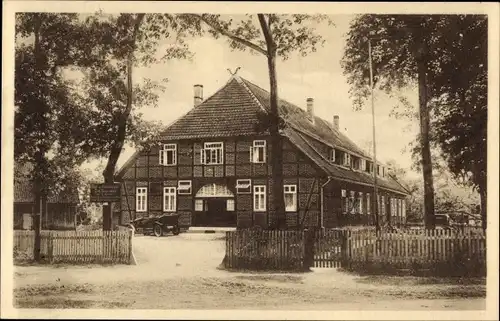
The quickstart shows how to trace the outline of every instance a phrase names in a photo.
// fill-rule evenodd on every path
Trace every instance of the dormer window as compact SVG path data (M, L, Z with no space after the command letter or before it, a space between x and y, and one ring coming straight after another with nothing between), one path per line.
M252 147L250 149L250 162L253 163L265 163L266 161L266 141L264 140L254 140L253 143Z
M329 160L331 163L335 163L336 161L336 152L334 148L333 147L330 151Z
M366 160L364 159L360 159L360 168L357 169L364 171L366 167Z
M346 166L351 166L351 155L347 153L344 153L343 165Z
M368 161L365 161L365 165L364 170L369 173L373 173L373 163Z
M361 169L360 168L360 158L356 157L357 156L352 156L351 159L351 168L355 170Z

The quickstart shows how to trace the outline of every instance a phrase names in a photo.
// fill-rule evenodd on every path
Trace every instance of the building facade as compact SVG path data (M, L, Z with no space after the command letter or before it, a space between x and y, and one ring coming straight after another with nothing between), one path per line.
M114 207L114 221L124 225L132 219L144 216L155 216L167 213L180 213L180 226L224 226L244 228L254 226L269 227L276 218L273 208L271 153L271 140L265 125L266 115L269 111L269 92L240 77L234 76L219 91L203 101L202 85L194 86L194 104L193 109L168 127L154 146L147 150L136 152L116 174L116 180L122 182L122 199L120 204ZM358 224L373 224L375 220L372 203L373 187L373 169L378 171L379 201L379 212L382 222L392 216L392 222L402 223L405 217L405 199L407 192L400 184L386 174L386 168L381 164L373 166L371 158L338 130L339 117L335 117L330 123L314 115L314 100L308 99L304 110L283 100L280 101L280 115L284 125L281 131L283 154L283 188L287 225L291 228L302 226L329 227Z
M58 195L49 195L47 200L45 214L41 219L41 228L45 230L68 230L75 229L77 210L78 212L79 198L77 187L67 186L69 187ZM36 213L33 189L33 185L26 175L31 169L30 165L15 165L18 168L17 175L14 180L14 203L13 205L14 229L19 229L30 230L32 227L32 215Z

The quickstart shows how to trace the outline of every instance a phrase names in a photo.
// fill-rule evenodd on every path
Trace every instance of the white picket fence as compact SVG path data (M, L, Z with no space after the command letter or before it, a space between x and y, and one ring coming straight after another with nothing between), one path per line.
M133 232L129 230L121 231L100 231L42 231L40 252L43 261L51 263L105 263L118 264L116 263L129 264L132 262L132 248ZM34 231L14 231L14 261L16 262L33 260L34 244Z

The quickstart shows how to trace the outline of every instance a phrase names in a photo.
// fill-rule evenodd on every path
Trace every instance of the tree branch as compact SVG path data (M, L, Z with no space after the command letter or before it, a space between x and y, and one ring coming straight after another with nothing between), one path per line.
M228 30L225 29L216 24L208 19L203 15L195 14L188 14L191 16L198 18L214 30L221 34L226 36L232 40L240 43L262 54L267 56L267 51L259 46L247 40L237 36Z
M271 55L276 49L276 47L270 31L271 17L269 17L269 22L270 23L266 22L264 14L258 14L258 17L264 37L266 41L267 47L267 52Z

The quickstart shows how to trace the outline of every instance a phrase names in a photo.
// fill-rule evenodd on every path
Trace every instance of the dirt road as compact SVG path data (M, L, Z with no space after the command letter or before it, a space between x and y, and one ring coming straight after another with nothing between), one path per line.
M455 279L404 277L362 277L341 272L331 269L318 269L310 273L290 273L284 274L262 273L235 273L217 269L224 254L224 243L218 235L182 234L176 237L135 237L134 249L138 262L137 266L95 266L81 267L63 266L59 267L43 266L15 267L15 307L52 308L129 308L152 309L253 309L302 310L445 310L479 310L485 308L485 279Z

